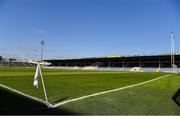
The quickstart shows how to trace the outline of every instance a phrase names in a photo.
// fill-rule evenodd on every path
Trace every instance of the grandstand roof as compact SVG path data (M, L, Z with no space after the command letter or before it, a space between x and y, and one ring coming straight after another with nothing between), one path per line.
M133 55L119 56L109 56L95 57L88 57L74 58L65 58L51 59L47 59L44 61L53 60L75 60L90 59L107 59L122 58L129 58L136 57L134 58L141 57L156 57L165 56L169 56L172 54L168 53L163 53L165 54L158 54L144 55ZM174 53L179 56L180 56L180 53Z

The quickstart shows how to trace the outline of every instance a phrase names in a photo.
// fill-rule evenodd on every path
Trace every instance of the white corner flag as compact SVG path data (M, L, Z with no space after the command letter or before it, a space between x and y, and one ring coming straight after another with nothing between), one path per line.
M38 79L41 75L42 84L45 97L46 101L48 107L51 107L51 104L49 104L47 96L47 94L45 86L43 77L41 69L40 63L37 64L36 72L34 77L34 81L33 85L38 88Z
M36 72L34 77L34 81L33 85L37 88L38 88L38 79L40 75L41 77L41 68L39 62L37 65Z

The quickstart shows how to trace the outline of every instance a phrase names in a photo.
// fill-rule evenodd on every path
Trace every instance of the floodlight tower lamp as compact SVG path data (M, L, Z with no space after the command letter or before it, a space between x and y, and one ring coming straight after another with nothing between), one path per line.
M43 58L44 45L45 44L44 40L41 40L41 55L40 62L42 62Z

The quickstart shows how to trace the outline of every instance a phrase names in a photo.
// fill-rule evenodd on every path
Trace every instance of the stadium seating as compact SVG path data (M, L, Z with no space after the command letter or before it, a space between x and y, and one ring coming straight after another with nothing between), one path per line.
M12 62L3 62L1 63L1 67L35 67L36 65L36 64L25 62L18 62L14 61Z

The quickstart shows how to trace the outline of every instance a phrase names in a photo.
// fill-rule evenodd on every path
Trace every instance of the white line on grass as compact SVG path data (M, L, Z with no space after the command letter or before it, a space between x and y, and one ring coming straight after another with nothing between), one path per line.
M166 74L168 75L161 76L154 79L139 83L127 86L115 89L110 90L97 93L84 96L77 98L76 98L62 102L60 102L52 106L54 108L68 103L80 100L91 97L100 95L108 93L117 91L129 88L141 85L154 81L162 78L168 76L173 75L171 74Z
M48 104L44 101L38 98L31 96L19 91L6 86L2 84L0 84L0 87L2 87L9 90L19 94L23 96L27 97L36 101L38 101L46 105Z

